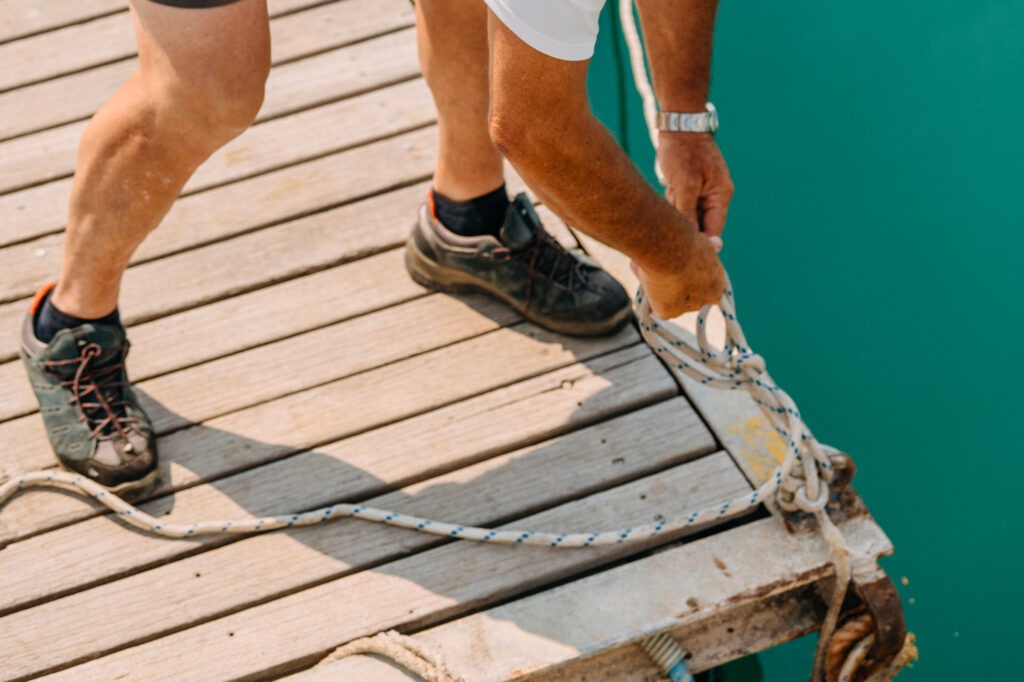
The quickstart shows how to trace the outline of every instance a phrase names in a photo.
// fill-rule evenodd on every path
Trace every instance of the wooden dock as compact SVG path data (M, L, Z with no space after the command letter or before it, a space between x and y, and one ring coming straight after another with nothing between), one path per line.
M134 344L128 367L158 427L165 484L143 508L177 521L278 514L354 500L449 521L571 531L604 530L679 516L748 491L774 468L774 443L763 419L741 397L703 393L666 370L632 327L608 339L576 340L545 332L489 299L431 294L412 282L404 272L401 249L429 183L435 149L434 108L417 66L412 10L406 0L270 0L275 63L259 123L201 167L162 226L140 249L125 279L122 309ZM77 498L51 491L21 495L0 514L0 680L407 680L408 675L376 658L360 656L309 669L339 644L393 628L430 646L465 680L657 680L661 675L635 642L666 630L693 652L697 671L814 630L824 609L817 591L831 570L825 544L814 534L792 535L767 513L638 546L592 550L481 546L353 521L241 539L164 540L134 532ZM88 118L134 67L134 44L124 0L4 0L0 8L0 255L0 471L9 474L56 465L16 352L19 325L34 289L57 273L76 142ZM890 551L889 542L866 514L843 525L855 551L877 557ZM550 230L572 248L580 247L573 233L542 209ZM614 257L586 243L620 273Z

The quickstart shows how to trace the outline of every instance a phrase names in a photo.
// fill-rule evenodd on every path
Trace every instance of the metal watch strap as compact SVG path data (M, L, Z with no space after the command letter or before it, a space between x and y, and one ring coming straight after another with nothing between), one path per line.
M708 102L704 113L659 112L657 116L657 127L659 131L674 132L713 133L718 129L719 123L717 110L712 103Z

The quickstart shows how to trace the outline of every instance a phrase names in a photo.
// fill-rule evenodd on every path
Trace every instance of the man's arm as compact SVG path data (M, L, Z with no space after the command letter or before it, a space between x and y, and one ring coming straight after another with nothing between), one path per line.
M491 45L491 138L528 183L558 215L581 230L632 258L640 267L655 314L668 318L719 300L723 286L722 268L709 242L698 233L695 225L658 195L637 172L631 161L590 111L586 88L587 63L556 60L529 47L491 13L488 20Z
M708 100L714 23L718 0L637 0L655 92L661 110L688 113L702 113ZM701 227L707 235L720 236L724 228L728 207L733 194L733 186L727 166L711 134L660 132L659 137L659 161L668 183L667 197L673 205Z

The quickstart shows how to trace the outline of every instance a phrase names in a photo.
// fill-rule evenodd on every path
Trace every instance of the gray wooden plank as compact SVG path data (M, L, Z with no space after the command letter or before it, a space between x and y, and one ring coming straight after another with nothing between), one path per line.
M156 668L169 679L199 675L214 679L281 674L316 659L341 642L391 627L423 627L524 591L534 589L641 550L645 545L567 551L525 546L485 546L461 543L448 545L335 580L55 674L52 679L141 679ZM727 456L712 455L601 493L574 501L514 522L517 527L579 531L642 524L659 515L672 518L749 489ZM27 653L38 639L25 629L13 629L12 643ZM413 538L411 531L395 531L389 545ZM14 670L31 668L16 661Z
M53 666L112 651L129 644L199 622L438 545L437 537L419 535L398 539L389 529L365 523L342 523L304 531L247 539L4 617L6 627L30 631L49 621L52 635L29 654L41 664ZM674 411L690 409L682 399L482 462L367 500L368 504L484 525L560 504L696 458L688 427L655 429ZM102 569L114 576L119 563L116 557L133 558L118 540L131 534L108 523L103 533L98 526L79 529L73 545L60 550L80 568L98 563L92 557L101 554ZM320 476L292 482L314 490L325 481L348 481L351 467L336 461L332 467L321 466L313 468ZM54 614L94 610L97 603L108 607L85 628L74 622L55 623ZM281 482L264 477L266 495L285 489ZM20 654L0 644L0 656L17 659ZM420 467L413 453L406 453L407 469ZM40 556L51 556L53 550L38 548L33 565L38 565ZM627 464L613 463L624 450L631 454ZM702 451L709 452L714 443L704 434ZM153 603L174 603L174 608L154 609ZM219 505L235 511L239 504ZM689 425L703 430L697 419ZM222 497L232 490L220 490Z
M340 95L332 94L332 83L345 83L344 75L324 65L332 61L347 71L356 70L370 63L391 82L415 75L416 71L396 70L395 58L408 60L409 52L392 48L409 44L408 32L398 31L407 38L403 41L384 34L411 25L410 10L401 0L388 0L390 11L374 12L380 0L345 0L341 3L309 12L317 21L306 22L306 13L271 20L273 58L278 67L273 70L268 81L268 99L260 113L259 120L302 109L314 104L338 99ZM90 117L112 95L136 67L137 59L130 58L0 93L0 141ZM322 91L313 93L293 88L290 97L274 99L274 91L296 79L309 78L308 70L320 73L325 82ZM326 21L334 7L346 7L350 3L365 11L355 16L350 25L339 20ZM360 41L372 35L382 35L379 39ZM415 42L413 38L412 51L414 65ZM299 58L311 56L307 61Z
M186 428L191 422L141 394L155 422L165 428L183 428L160 439L159 448L165 463L162 493L202 483L257 465L290 452L287 448L269 452L261 448L219 450L216 432L243 433L251 440L290 445L291 449L312 447L413 416L637 343L637 334L631 327L613 336L586 340L568 338L546 332L526 323L494 332L228 414L206 422L202 430ZM0 543L36 533L90 514L81 501L41 493L12 500L0 518ZM53 461L38 418L31 416L3 424L0 428L15 435L0 454L0 468L12 473L46 467Z
M666 630L694 655L688 665L695 673L785 641L816 626L820 618L819 598L808 586L832 575L829 552L817 534L791 535L775 519L765 519L673 548L529 597L454 621L415 635L416 640L438 654L455 673L475 682L494 682L514 679L551 682L583 679L608 680L628 679L630 666L642 672L641 678L664 679L635 642ZM869 518L859 517L841 525L855 556L875 558L892 550L887 539ZM358 678L350 674L365 665L352 658L287 678L291 682L312 682ZM374 682L396 682L412 678L379 667L381 674Z

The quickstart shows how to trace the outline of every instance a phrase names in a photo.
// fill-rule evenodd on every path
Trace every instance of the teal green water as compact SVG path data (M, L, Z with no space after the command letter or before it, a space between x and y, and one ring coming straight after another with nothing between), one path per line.
M755 349L766 356L771 374L794 396L817 436L853 454L860 466L856 486L897 549L882 565L900 584L910 628L918 637L922 660L900 680L1021 680L1018 661L1024 544L1018 488L1024 481L1019 423L1024 333L1024 105L1024 3L1012 0L827 3L790 0L776 3L722 3L718 22L712 98L722 114L719 140L738 186L725 236L724 260L734 282L742 322ZM604 17L601 45L591 73L591 92L598 112L646 172L652 159L630 80L620 79L610 15ZM781 682L805 679L814 642L807 638L760 655L766 681Z

